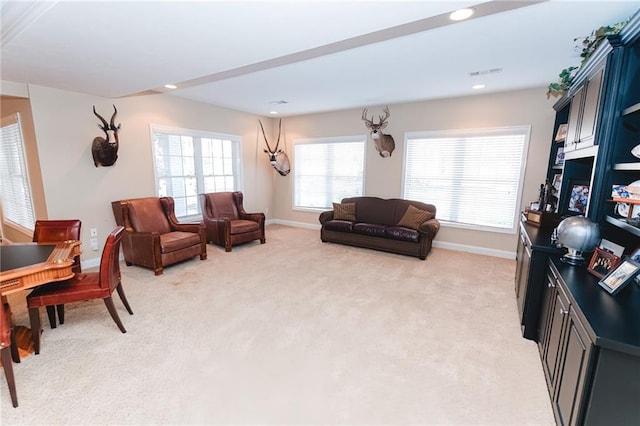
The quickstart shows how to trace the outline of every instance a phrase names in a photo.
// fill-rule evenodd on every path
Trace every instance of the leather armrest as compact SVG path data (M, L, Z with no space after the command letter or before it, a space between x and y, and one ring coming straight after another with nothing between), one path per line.
M323 224L331 220L333 220L333 210L329 210L331 211L325 211L320 214L319 218L319 222L322 224Z
M419 225L418 230L420 233L432 239L434 239L440 228L440 222L435 218L433 218L427 221L426 221Z
M193 223L189 224L185 223L175 223L177 224L172 224L172 228L176 231L187 232L200 233L200 229L205 229L205 225L202 223Z
M264 223L265 219L265 217L264 213L246 213L240 216L240 218L244 220L248 220L260 223Z

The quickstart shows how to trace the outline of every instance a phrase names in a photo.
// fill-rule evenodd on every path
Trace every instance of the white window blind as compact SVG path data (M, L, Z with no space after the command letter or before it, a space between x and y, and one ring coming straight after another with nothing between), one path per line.
M177 217L182 219L201 215L198 198L198 194L211 192L238 191L242 190L241 174L241 138L237 136L183 129L175 129L158 126L152 126L153 143L157 196L170 196L174 198Z
M3 221L17 225L33 232L35 219L31 190L29 179L19 114L15 114L10 116L2 118L0 126L0 195L2 202Z
M363 195L364 181L365 135L355 137L311 139L294 141L294 207L305 209L331 209L333 202L340 202L342 198Z
M410 133L405 136L405 149L403 187L403 197L436 205L437 217L446 223L485 228L506 232L515 232L522 183L526 149L529 137L529 126L493 129L482 129L453 132Z

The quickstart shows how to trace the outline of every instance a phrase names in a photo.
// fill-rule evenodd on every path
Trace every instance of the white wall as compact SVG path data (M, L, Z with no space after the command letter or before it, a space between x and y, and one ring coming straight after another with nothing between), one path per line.
M83 261L96 260L100 253L89 250L89 228L98 228L100 247L115 225L110 204L112 200L155 195L150 124L155 124L240 135L243 139L243 158L245 205L248 211L269 211L267 218L318 226L318 214L292 210L292 175L281 177L271 168L262 150L264 144L259 133L258 116L166 95L154 95L117 99L111 99L31 85L29 93L49 219L78 218L82 220ZM477 96L390 105L391 116L386 131L394 136L397 146L391 158L378 157L370 138L368 143L365 194L385 198L401 196L403 138L405 132L525 125L532 125L522 202L522 208L537 197L539 186L545 177L554 117L553 101L545 98L545 87ZM342 111L283 118L283 130L286 149L292 158L292 139L366 134L360 108ZM91 141L102 133L92 112L93 104L103 116L109 116L115 103L119 111L117 121L121 123L119 157L114 167L94 167L91 154ZM516 235L444 227L435 239L439 245L482 247L490 251L515 253ZM267 135L274 137L277 120L262 117ZM370 114L379 114L382 108L370 106Z
M523 208L530 201L537 199L539 185L544 182L552 135L555 113L552 108L553 100L546 100L545 87L531 89L483 95L393 105L389 105L391 116L385 132L393 135L397 147L390 158L382 158L376 153L373 143L369 137L367 152L365 195L387 198L401 197L404 133L409 132L531 125L531 132L522 201ZM289 141L300 138L332 137L363 134L367 132L361 119L362 109L354 109L319 114L291 117L282 122ZM494 251L516 252L516 235L446 227L442 227L435 242L448 244L487 248ZM274 216L285 221L318 224L318 213L292 210L293 173L285 178L279 178L275 186L274 202L275 208ZM382 107L369 107L369 114L381 114Z
M257 151L256 140L258 125L258 117L247 113L221 108L168 95L154 95L115 99L107 99L89 95L30 85L29 92L41 165L49 219L77 218L82 220L82 262L98 258L101 251L91 251L89 241L89 228L98 228L100 249L107 235L115 226L110 201L134 197L155 196L155 189L150 124L154 124L239 135L243 138L243 175L246 211L265 211L271 207L273 172L264 154ZM95 136L104 136L92 111L93 105L108 120L113 110L112 103L118 108L117 123L120 123L118 160L113 167L95 167L91 156L91 144ZM267 120L267 131L272 131L271 122Z

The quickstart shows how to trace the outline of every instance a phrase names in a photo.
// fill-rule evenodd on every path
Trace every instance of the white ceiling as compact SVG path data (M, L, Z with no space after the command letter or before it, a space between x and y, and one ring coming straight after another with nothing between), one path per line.
M275 109L282 116L544 86L555 80L562 69L581 62L574 38L589 35L593 29L625 20L640 8L640 0L612 1L551 0L547 1L330 1L140 1L48 1L33 2L1 0L1 80L27 83L113 98L168 91L163 85L170 82L179 86L173 95L266 116ZM448 11L472 5L477 13L469 20L455 23L448 19ZM468 73L500 68L500 73L471 77ZM474 91L470 86L481 83L487 87ZM280 106L271 103L282 99L289 102Z

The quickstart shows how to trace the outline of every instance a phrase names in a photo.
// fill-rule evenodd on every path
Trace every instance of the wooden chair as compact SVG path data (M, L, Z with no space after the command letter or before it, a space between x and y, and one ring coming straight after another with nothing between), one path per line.
M203 220L207 230L207 241L211 242L224 247L226 252L230 252L233 245L260 239L261 244L266 243L265 232L265 215L261 213L247 213L243 208L243 192L235 192L221 192L200 194L200 202L203 215Z
M179 223L175 215L175 205L172 197L148 197L142 198L122 200L112 202L112 209L117 224L125 227L125 235L123 239L123 248L124 256L127 266L138 265L153 269L156 276L162 274L165 266L198 256L204 261L207 257L205 228L203 224L187 224Z
M17 354L17 347L12 327L11 312L9 305L5 303L0 302L0 359L1 359L13 406L14 407L18 406L17 394L12 362L20 362Z
M41 328L39 312L40 307L98 299L103 300L112 318L122 333L127 333L118 315L112 299L112 294L115 289L129 314L133 314L122 287L119 263L119 251L124 232L124 227L118 226L108 236L102 253L99 272L80 273L70 280L61 282L54 285L41 286L32 291L27 297L27 301L35 353L39 355L40 345L40 332Z
M81 221L77 219L70 220L36 220L33 238L33 242L44 243L62 242L68 240L80 240L81 230ZM47 306L47 312L51 328L56 328L56 319L54 306ZM74 258L74 265L72 269L76 273L82 272L80 258L80 254ZM57 305L56 307L60 324L64 324L64 305Z

